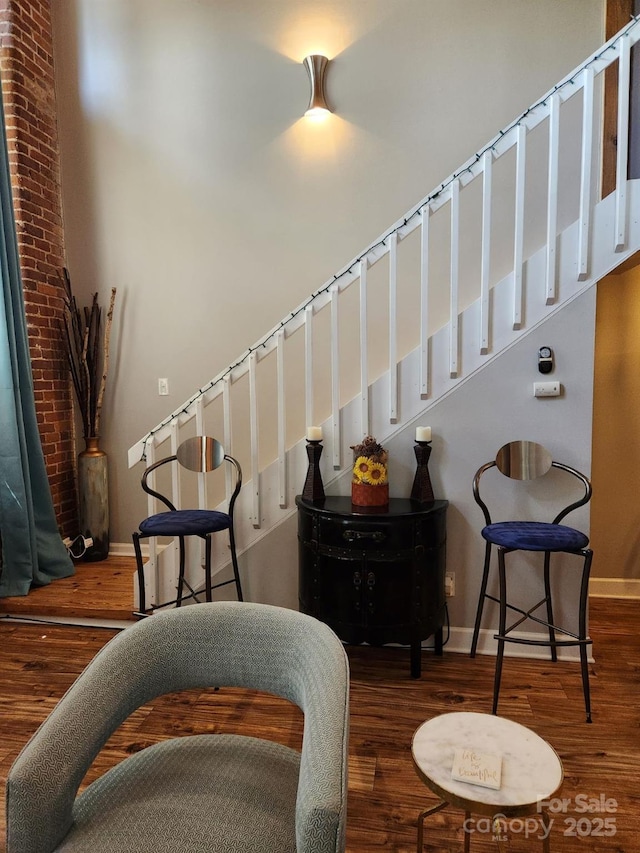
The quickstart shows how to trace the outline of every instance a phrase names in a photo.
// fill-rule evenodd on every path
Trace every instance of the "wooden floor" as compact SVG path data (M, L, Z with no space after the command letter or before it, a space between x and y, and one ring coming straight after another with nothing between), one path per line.
M566 773L561 796L568 799L567 811L553 815L552 850L570 853L639 853L640 841L637 825L640 818L640 659L639 602L599 598L591 601L591 624L595 661L591 668L594 723L585 724L578 664L506 659L499 713L534 729L558 750ZM416 817L421 810L437 802L418 779L411 762L410 745L412 733L423 720L453 710L489 712L494 660L488 657L471 658L446 652L440 659L425 651L421 679L409 678L408 650L393 648L351 647L351 718L348 853L408 853L416 849ZM0 709L3 726L0 741L0 780L1 786L18 751L76 676L114 632L107 629L23 624L0 618ZM164 738L200 732L239 732L273 739L296 747L301 741L301 714L289 703L247 691L223 689L218 692L194 691L163 697L135 713L111 739L88 774L87 782L131 753ZM427 820L424 850L433 853L463 850L462 813L448 808ZM517 824L513 825L508 849L515 851L541 850L541 843ZM497 849L486 832L472 836L471 853ZM580 811L582 802L616 801L610 813ZM124 572L130 580L131 566L125 562L119 568L101 563L105 590L110 589L110 571ZM74 581L52 584L68 584L73 602L85 598L80 571ZM88 609L100 610L95 589ZM123 612L121 603L111 611L103 601L104 612ZM5 611L16 612L4 602Z
M32 589L28 595L20 597L0 598L0 616L7 614L42 618L48 616L92 619L133 620L133 577L136 563L132 557L110 557L105 561L89 563L76 563L76 573L71 577L57 580L48 585Z

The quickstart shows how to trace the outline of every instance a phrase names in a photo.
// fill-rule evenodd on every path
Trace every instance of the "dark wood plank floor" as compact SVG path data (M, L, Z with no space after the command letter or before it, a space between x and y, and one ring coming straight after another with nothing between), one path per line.
M132 619L133 605L133 578L135 563L133 557L111 557L107 560L91 563L76 563L76 575L55 581L48 585L32 589L27 596L0 598L0 614L41 617L47 616L120 620Z
M640 633L637 628L640 602L598 598L591 601L591 633L594 640L595 664L591 666L594 724L585 724L578 664L506 659L500 713L533 729L557 748L566 770L562 796L569 800L566 812L553 815L552 849L572 853L637 853L640 849L637 826L640 815ZM351 647L351 718L348 853L407 853L415 850L417 814L436 801L418 779L411 763L410 744L412 733L423 720L455 709L489 712L494 660L488 657L471 658L446 652L441 659L424 652L422 678L413 681L408 675L408 650L391 648ZM113 634L112 630L23 624L0 620L0 706L2 733L0 740L0 785L4 780L15 755L87 662ZM301 713L289 703L249 691L223 689L218 692L194 691L164 697L136 712L109 741L88 775L87 782L130 753L167 737L202 732L241 732L298 746L301 738ZM427 820L424 849L430 853L462 850L461 812L450 808ZM508 847L510 851L541 850L541 843L515 823ZM581 801L616 800L614 812L581 812ZM496 849L488 834L475 833L471 849L480 853ZM613 818L607 830L600 818ZM0 837L4 836L2 811Z

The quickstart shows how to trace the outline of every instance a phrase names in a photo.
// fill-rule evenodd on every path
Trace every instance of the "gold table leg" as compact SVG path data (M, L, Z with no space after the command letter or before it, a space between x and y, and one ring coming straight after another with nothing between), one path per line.
M540 818L543 825L545 834L543 840L543 853L550 853L550 829L551 825L548 813L545 811L541 811Z
M470 849L470 843L471 833L469 830L471 815L470 811L465 811L464 834L464 853L469 853Z
M492 826L493 836L499 853L506 853L506 848L503 843L503 837L508 835L508 822L503 816L499 816L494 818Z
M443 802L438 805L424 811L419 815L417 825L418 829L417 840L417 853L422 853L423 847L424 822L425 818L434 814L445 808L449 805L447 802Z

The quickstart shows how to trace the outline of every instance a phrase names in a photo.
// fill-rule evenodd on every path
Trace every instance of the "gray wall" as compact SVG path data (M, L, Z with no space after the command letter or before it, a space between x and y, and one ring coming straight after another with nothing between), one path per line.
M120 290L112 340L112 368L105 402L103 443L110 456L112 541L126 542L145 509L137 469L127 469L127 449L206 381L232 363L242 352L602 42L604 0L313 0L220 2L209 0L52 0L68 266L79 297L98 289L104 302L112 285ZM469 429L478 403L464 391L440 410L456 413L441 425L449 479L468 483L469 470L483 453L469 455L480 429ZM325 51L332 59L327 90L336 112L324 126L302 120L309 93L302 58L308 53ZM500 362L490 369L499 398L512 382L520 394L531 370L525 358L522 373ZM157 377L169 377L170 397L157 396ZM569 400L548 404L560 410Z
M593 346L596 289L592 288L557 313L419 418L419 424L432 426L433 442L430 471L436 497L448 499L447 570L456 573L456 596L448 601L457 648L465 648L474 619L484 556L484 542L480 535L484 517L473 499L471 486L474 474L482 464L493 459L499 447L510 440L527 439L543 443L557 460L567 463L590 476L591 466ZM297 607L297 557L296 520L294 515L272 535L260 541L241 560L248 594L251 599ZM550 521L558 510L581 495L579 483L554 470L533 484L514 484L497 473L487 474L485 484L495 521L531 517ZM408 496L416 468L413 447L414 424L388 442L390 495ZM557 615L572 618L578 598L580 561L560 554L554 564L560 569L555 579L562 587ZM563 384L562 397L542 399L533 398L533 383L541 378L537 368L537 350L544 345L553 347L556 361L553 377ZM515 571L516 587L523 595L534 588L540 559L513 554L508 565ZM589 509L584 507L568 517L567 522L589 533ZM350 494L349 474L330 488L333 494ZM485 624L490 625L490 608Z

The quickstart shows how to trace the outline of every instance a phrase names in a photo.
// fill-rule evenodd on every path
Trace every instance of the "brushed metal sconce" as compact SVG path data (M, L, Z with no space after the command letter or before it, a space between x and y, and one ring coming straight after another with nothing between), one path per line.
M324 90L325 75L329 60L324 55L310 55L305 58L303 62L307 71L309 78L311 90L309 105L305 113L306 116L317 116L331 111L326 101Z

